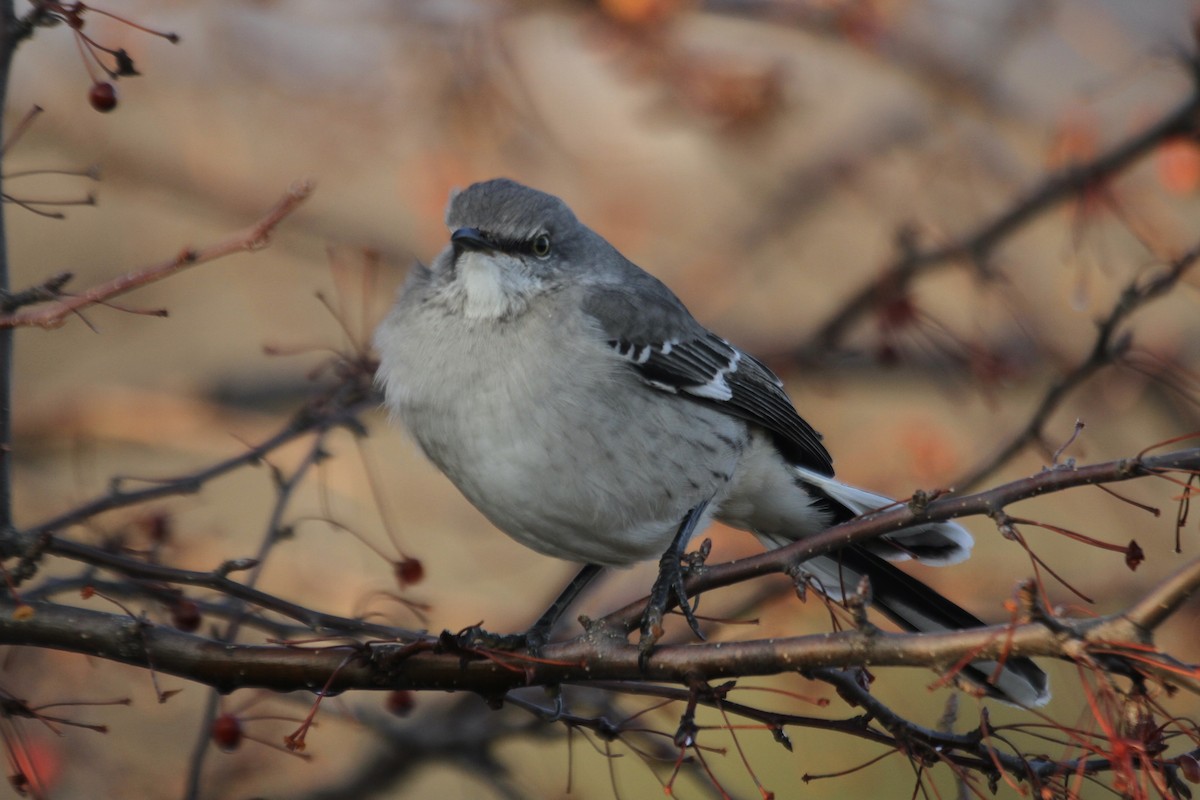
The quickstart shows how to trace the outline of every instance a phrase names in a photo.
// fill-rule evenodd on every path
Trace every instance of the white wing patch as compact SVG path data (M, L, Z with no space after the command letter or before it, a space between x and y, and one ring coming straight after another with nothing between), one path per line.
M702 385L684 387L684 391L695 396L721 401L731 400L733 395L732 390L727 381L726 376L736 372L742 354L737 350L732 348L732 357L726 366L718 370L708 382Z
M743 354L724 340L711 335L707 338L686 341L670 340L659 343L639 345L625 340L609 340L609 345L621 356L637 367L648 386L672 393L682 392L696 397L723 402L731 400L734 392L727 378L737 370Z
M833 471L829 454L822 444L820 434L799 416L783 389L783 383L768 367L711 332L699 329L694 337L682 338L677 325L672 338L642 343L653 335L653 329L632 328L631 335L642 341L613 337L604 342L622 359L644 384L656 390L685 396L713 404L729 414L764 428L776 437L776 446L790 464L807 468L819 474L831 475Z

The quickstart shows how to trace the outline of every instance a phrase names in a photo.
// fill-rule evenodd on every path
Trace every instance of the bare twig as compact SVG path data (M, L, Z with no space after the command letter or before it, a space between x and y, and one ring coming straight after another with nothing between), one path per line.
M391 639L418 639L420 634L407 630L319 612L253 588L228 578L225 570L197 571L175 568L146 562L112 553L106 550L54 537L48 537L42 553L84 562L130 578L206 588L298 621L312 631L323 632L354 632Z
M251 590L255 587L270 553L279 541L282 534L283 519L292 497L310 470L324 454L326 429L321 431L313 438L304 457L286 478L277 475L275 501L245 586ZM217 713L219 695L211 690L201 721L187 772L188 777L184 796L189 800L200 797L203 766L211 744L211 727ZM243 601L241 611L230 619L224 632L217 637L220 641L232 642L237 640L243 621L249 614Z
M261 443L227 459L193 473L172 478L165 478L141 489L125 490L115 485L105 494L79 504L65 512L28 528L23 532L28 539L36 539L87 520L106 511L129 507L165 497L197 493L212 480L244 466L257 463L263 456L288 443L313 432L345 425L354 426L357 415L378 404L374 397L365 397L353 393L348 397L340 398L332 408L320 410L307 408L290 421L277 433ZM11 550L11 542L6 549Z
M187 248L172 258L140 269L131 271L87 290L78 295L58 300L43 307L0 316L0 328L12 328L26 326L53 328L62 325L70 315L84 308L110 299L140 287L170 276L186 268L217 259L239 252L256 250L266 246L273 229L310 196L314 188L312 182L302 181L293 184L273 208L249 228L206 247L197 249Z
M1193 560L1156 586L1130 607L1123 616L1131 623L1141 629L1152 630L1163 623L1200 589L1200 560Z
M0 147L0 159L7 155L10 149L21 137L36 118L44 110L39 106L33 105L26 113L16 125ZM6 53L11 51L6 49Z
M93 570L86 570L83 574L69 578L55 578L42 581L35 587L21 593L22 601L33 603L51 599L61 595L77 595L85 588L93 588L107 596L124 600L137 599L148 599L170 607L183 597L181 591L173 586L159 582L130 579L119 579L107 580L96 577ZM227 601L198 598L187 598L195 603L197 611L203 618L230 619L239 614L244 616L244 625L260 630L276 639L295 638L310 634L312 630L309 626L257 614L249 614L234 608Z
M61 272L46 279L40 284L21 291L0 295L0 312L9 313L23 306L55 300L61 296L63 288L74 276L69 272Z
M1103 368L1117 362L1128 353L1133 341L1131 333L1117 337L1118 329L1134 312L1171 291L1200 258L1200 245L1196 245L1173 262L1166 271L1146 281L1135 277L1122 291L1111 310L1097 325L1096 337L1090 351L1083 360L1049 387L1024 426L1015 434L992 456L955 484L961 490L976 486L1032 443L1043 440L1044 426L1069 393L1081 385Z
M919 276L958 262L984 264L995 247L1050 208L1113 177L1172 137L1195 132L1200 108L1200 59L1187 62L1193 83L1192 92L1186 100L1143 130L1086 163L1069 166L1046 178L1022 198L1006 205L1004 211L954 241L932 248L905 247L893 262L845 301L833 315L818 327L812 338L811 348L818 356L838 347L854 324L894 297L903 295L909 285Z

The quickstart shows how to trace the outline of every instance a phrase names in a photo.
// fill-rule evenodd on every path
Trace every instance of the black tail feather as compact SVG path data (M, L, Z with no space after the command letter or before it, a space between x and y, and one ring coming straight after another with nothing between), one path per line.
M859 547L849 547L829 557L828 562L835 562L843 587L852 591L860 575L870 576L874 606L900 627L911 632L936 632L960 630L986 626L981 620L924 584L881 558ZM969 664L959 673L962 677L979 686L991 697L1024 706L1042 706L1049 698L1048 675L1029 659L1022 656L1004 659L1002 668L995 660L983 659Z

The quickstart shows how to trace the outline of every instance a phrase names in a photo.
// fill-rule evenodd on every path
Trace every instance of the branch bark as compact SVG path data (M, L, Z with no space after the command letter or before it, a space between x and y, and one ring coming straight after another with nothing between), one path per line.
M18 606L0 604L0 643L40 646L79 652L167 672L226 691L249 686L287 691L329 684L331 689L462 689L495 696L521 686L597 680L652 680L678 683L852 665L918 665L945 669L965 659L1034 656L1086 659L1090 651L1127 658L1141 669L1196 690L1196 671L1146 647L1155 628L1200 588L1200 559L1187 565L1121 614L1087 619L1044 618L1022 624L940 634L891 634L869 629L820 635L708 644L669 645L657 648L644 671L639 665L639 651L625 636L640 617L642 603L636 603L589 624L581 637L547 646L539 658L475 648L450 636L436 637L315 613L231 581L221 573L194 573L141 562L46 535L43 539L46 553L63 555L138 578L205 586L281 613L328 632L393 638L401 643L306 649L216 642L129 617L46 603L30 604L31 613L14 614ZM917 523L970 514L995 514L1018 500L1081 485L1121 481L1168 471L1200 469L1200 448L1149 457L1126 459L1072 469L1055 469L972 496L939 498L920 507L904 506L864 517L788 547L710 568L688 581L690 595L772 572L789 572L804 560L846 544ZM361 648L360 655L344 665L349 647Z

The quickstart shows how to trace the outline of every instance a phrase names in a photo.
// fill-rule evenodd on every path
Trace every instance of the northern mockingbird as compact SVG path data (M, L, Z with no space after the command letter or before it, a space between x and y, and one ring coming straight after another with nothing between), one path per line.
M542 553L586 565L581 583L606 566L623 566L662 555L657 615L643 626L643 645L652 644L671 592L687 613L679 558L691 534L713 518L753 533L768 547L781 546L893 501L838 481L820 435L795 410L779 379L765 365L702 326L665 285L626 259L602 237L580 223L561 199L501 178L453 193L446 216L451 242L428 267L417 265L375 336L386 403L430 458L489 520L518 541ZM805 563L818 588L835 601L869 575L876 607L908 631L941 631L981 626L981 621L883 560L952 564L968 558L973 540L961 526L946 521L908 529ZM994 662L977 661L963 672L992 695L1027 706L1048 700L1047 676L1028 659L1011 658L1000 671ZM566 592L557 611L574 595Z

